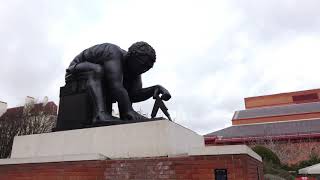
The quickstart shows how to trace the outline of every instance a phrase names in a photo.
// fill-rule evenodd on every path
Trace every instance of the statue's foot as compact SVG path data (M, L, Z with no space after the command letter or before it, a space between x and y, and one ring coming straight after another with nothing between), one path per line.
M104 112L99 112L93 120L93 124L108 123L112 122L116 122L120 121L120 119L111 115L108 114Z
M145 121L150 120L150 119L132 110L133 111L129 111L128 113L121 117L121 119L125 120L126 121Z

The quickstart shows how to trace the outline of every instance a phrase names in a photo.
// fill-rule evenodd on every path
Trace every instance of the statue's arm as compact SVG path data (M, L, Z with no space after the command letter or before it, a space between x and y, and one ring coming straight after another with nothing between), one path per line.
M154 94L156 87L157 86L146 87L148 88L142 88L142 84L141 77L140 75L139 78L135 81L132 84L132 86L129 92L129 94L131 101L135 103L138 102L144 101L152 97Z
M167 100L171 98L171 96L169 92L166 89L159 85L157 85L145 88L142 88L142 83L141 76L139 76L133 81L132 82L131 87L129 91L129 95L131 102L139 102L144 101L154 96L155 95L162 94L164 95L165 93L167 97L162 98L166 100Z

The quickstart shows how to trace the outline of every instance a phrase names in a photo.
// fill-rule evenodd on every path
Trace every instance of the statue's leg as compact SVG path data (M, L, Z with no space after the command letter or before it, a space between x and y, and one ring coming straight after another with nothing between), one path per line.
M113 103L115 103L116 102L112 96L111 97L111 93L107 86L104 86L105 90L104 88L105 95L104 93L105 97L106 105L106 112L112 115L113 109ZM103 84L105 84L104 82ZM117 116L116 118L118 118Z
M88 79L87 86L88 89L94 105L95 113L95 118L93 119L93 123L95 123L107 121L114 120L115 118L111 116L111 112L109 113L106 109L106 101L104 97L103 90L102 80L103 76L103 69L100 65L88 62L84 62L77 65L75 71L82 72L93 71L94 73L89 75Z
M107 90L105 90L106 94L105 92L106 107L106 112L109 112L107 113L112 114L112 102L113 104L111 93Z

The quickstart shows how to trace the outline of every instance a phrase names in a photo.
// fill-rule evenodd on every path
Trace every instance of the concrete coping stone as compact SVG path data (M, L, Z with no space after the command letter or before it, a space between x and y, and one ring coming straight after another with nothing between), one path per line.
M98 153L112 159L121 158L148 157L155 157L179 154L188 153L189 149L204 147L204 137L191 130L169 120L158 120L154 121L99 127L47 133L21 136L16 136L14 139L13 145L11 153L11 158L27 158L49 156L60 156L72 154L94 154Z
M244 154L248 155L257 160L261 162L262 162L262 158L250 148L246 145L223 145L221 146L206 146L203 148L195 148L191 150L188 154L191 156L204 155L227 155Z
M4 159L0 159L0 166L2 165L19 164L40 163L61 162L82 161L97 160L102 160L111 159L101 154L75 154L73 155L51 156L34 157L28 158L16 158ZM262 158L250 148L248 146L244 145L226 145L222 146L207 146L202 148L198 148L192 149L189 153L185 154L181 154L181 156L191 156L212 155L229 155L244 154L249 156L261 162L262 162ZM167 156L170 157L177 157L175 156ZM131 158L123 158L126 159L133 159Z
M99 160L103 160L110 159L105 156L101 154L74 154L72 155L51 156L34 157L30 158L16 158L0 159L0 167L1 165L20 164L41 163L61 162L81 161Z
M320 174L320 163L316 164L314 164L314 165L303 168L298 171L300 175L301 174L303 175L312 174L310 175L315 174Z

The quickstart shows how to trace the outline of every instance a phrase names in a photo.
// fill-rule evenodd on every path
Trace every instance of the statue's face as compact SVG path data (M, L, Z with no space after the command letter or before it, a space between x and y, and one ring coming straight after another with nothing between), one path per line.
M132 75L139 75L147 71L153 67L154 63L148 56L139 56L135 57L131 57L128 61L129 70Z

